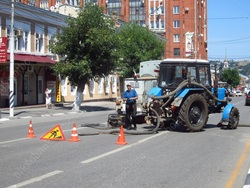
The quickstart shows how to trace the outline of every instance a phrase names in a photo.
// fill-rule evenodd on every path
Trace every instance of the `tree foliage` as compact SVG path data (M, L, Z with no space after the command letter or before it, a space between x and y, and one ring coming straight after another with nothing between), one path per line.
M59 74L64 77L68 77L71 85L80 86L84 85L92 78L96 76L100 76L107 75L115 68L115 61L116 57L114 51L116 47L115 32L113 25L113 20L106 18L103 14L103 9L95 5L87 4L80 12L78 18L69 18L67 21L68 26L62 28L61 32L56 36L56 39L51 47L53 52L66 57L64 60L57 63L54 68L55 72Z
M221 77L222 81L226 82L233 87L235 87L239 85L240 81L240 76L238 70L234 68L235 69L233 69L227 68L229 69L224 69L222 72L222 73Z
M240 73L246 76L249 76L250 74L250 63L248 64L247 64L243 66L239 66L238 68L240 69Z
M122 67L122 75L125 77L131 77L133 74L133 68L138 73L140 61L141 62L143 61L163 59L164 49L164 42L155 34L147 29L136 24L132 23L126 23L120 29L118 34L119 44L118 52L120 57L119 62L120 67Z

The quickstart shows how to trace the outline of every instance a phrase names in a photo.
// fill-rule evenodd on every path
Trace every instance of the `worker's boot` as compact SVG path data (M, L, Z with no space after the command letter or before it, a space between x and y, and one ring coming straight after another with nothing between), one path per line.
M126 125L126 129L129 130L133 129L132 128L130 123L127 123Z
M127 130L132 130L132 128L130 124L128 127L127 125Z
M136 130L137 130L137 127L135 123L133 129Z

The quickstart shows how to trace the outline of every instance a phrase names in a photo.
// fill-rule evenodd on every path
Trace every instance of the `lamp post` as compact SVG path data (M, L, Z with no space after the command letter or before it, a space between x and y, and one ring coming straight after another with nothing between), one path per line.
M9 109L10 117L13 117L14 115L14 0L12 0L11 3L11 23L10 40L10 66L9 83Z

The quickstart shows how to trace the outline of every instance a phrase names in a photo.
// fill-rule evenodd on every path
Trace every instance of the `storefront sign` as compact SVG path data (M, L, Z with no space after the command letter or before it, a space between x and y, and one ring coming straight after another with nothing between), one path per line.
M61 102L61 89L60 91L61 85L59 80L57 83L57 89L56 102Z
M193 46L192 38L194 34L194 32L187 32L186 35L185 39L186 43L185 45L186 47L185 46L186 50L186 57L190 57L194 51Z
M0 63L6 63L7 61L7 37L0 37Z

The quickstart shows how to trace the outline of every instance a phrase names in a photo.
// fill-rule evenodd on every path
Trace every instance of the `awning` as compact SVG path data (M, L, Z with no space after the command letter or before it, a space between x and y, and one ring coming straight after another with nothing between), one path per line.
M27 54L14 54L14 61L27 62L42 63L56 64L56 61L52 60L48 57L46 56L42 56ZM8 52L7 56L7 60L10 60L10 55Z

